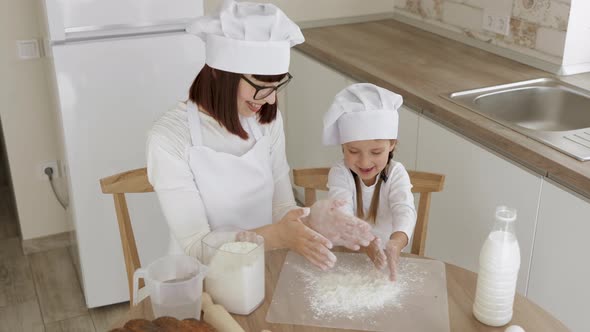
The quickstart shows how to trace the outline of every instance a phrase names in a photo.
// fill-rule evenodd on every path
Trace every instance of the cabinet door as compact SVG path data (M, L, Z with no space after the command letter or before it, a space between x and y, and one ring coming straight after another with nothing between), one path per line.
M521 265L517 289L525 295L532 247L534 228L542 178L491 153L473 142L443 127L424 117L420 117L419 124L417 166L419 170L446 174L444 192L433 194L431 205L426 247L426 255L478 272L479 253L485 239L493 227L495 208L499 205L505 205L518 209L518 215L515 226L521 250Z
M326 147L322 144L323 116L330 106L335 95L341 90L352 83L347 77L297 51L292 51L290 70L294 78L287 88L286 95L285 128L287 157L291 168L330 167L334 163L342 158L341 146ZM302 190L296 187L296 198L302 201L303 197ZM327 193L318 193L318 198L325 198Z
M327 147L322 144L323 116L330 106L336 94L348 85L349 81L345 76L294 50L291 59L290 71L294 78L287 88L286 97L286 123L285 127L287 155L291 168L329 167L336 161L342 158L341 148L339 146Z
M419 114L409 108L402 106L399 110L399 117L398 140L397 146L394 155L393 159L401 163L409 170L414 170L416 167L416 161L418 134L418 128Z
M527 296L533 301L551 313L574 331L590 331L590 322L587 317L590 312L590 257L590 243L587 238L590 233L590 202L566 191L546 180L542 186L534 250L532 258L529 286Z

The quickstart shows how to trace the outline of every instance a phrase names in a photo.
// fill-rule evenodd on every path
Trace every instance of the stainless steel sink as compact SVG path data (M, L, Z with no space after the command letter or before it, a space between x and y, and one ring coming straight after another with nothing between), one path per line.
M529 137L544 143L577 159L583 161L590 160L590 92L555 79L545 78L452 93L442 97L489 118Z

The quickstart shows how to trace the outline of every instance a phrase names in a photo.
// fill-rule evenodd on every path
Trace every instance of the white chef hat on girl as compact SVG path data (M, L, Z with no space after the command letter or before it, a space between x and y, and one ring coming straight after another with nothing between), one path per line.
M245 74L276 75L288 72L290 57L290 47L304 42L304 38L300 28L285 15L279 8L272 4L244 2L238 2L231 0L226 0L218 12L210 16L204 16L199 18L187 27L187 32L197 35L206 43L206 62L210 67L230 72Z
M398 109L403 103L402 96L388 90L369 83L352 84L337 94L330 108L324 117L323 144L328 145L338 145L353 141L377 139L396 139L398 134L398 124L399 120Z

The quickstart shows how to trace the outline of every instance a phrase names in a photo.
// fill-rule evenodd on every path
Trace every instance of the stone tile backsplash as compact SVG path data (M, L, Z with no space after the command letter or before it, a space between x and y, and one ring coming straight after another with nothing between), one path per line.
M506 36L487 31L482 29L483 9L486 1L497 1L495 0L394 0L395 13L432 25L462 34L468 37L515 51L557 64L561 64L563 55L570 8L570 0L513 0L509 35Z

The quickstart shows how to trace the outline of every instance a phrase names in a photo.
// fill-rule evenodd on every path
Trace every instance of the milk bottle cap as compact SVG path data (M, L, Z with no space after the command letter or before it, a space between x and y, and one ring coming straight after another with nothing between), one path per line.
M498 206L496 209L496 219L507 222L512 222L516 220L517 214L517 210L513 208L509 208L506 206Z

